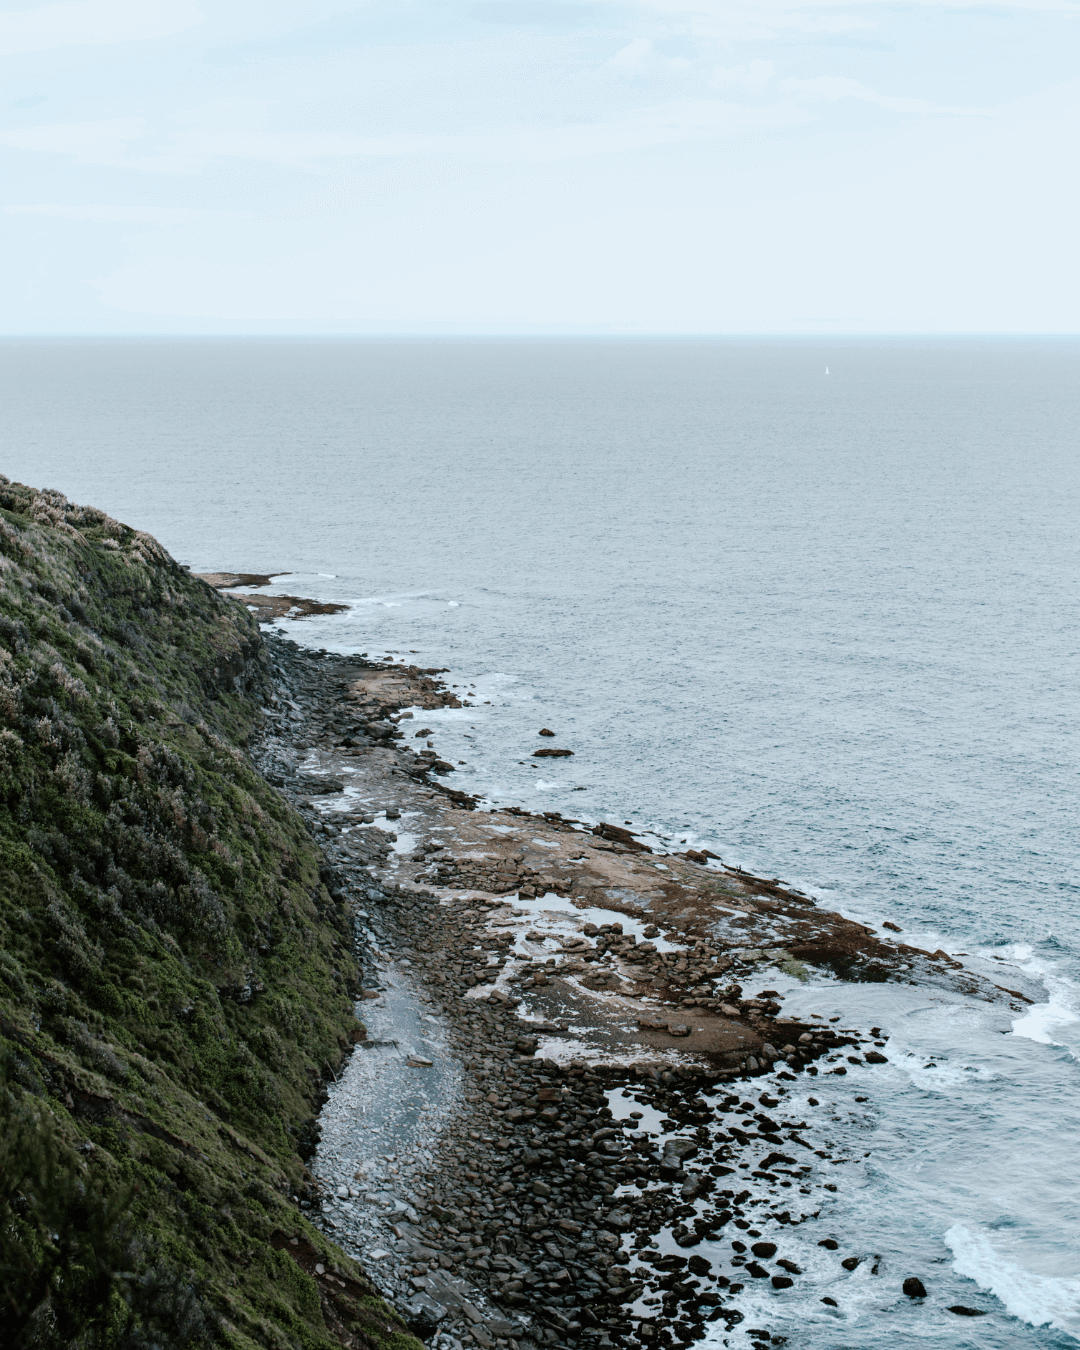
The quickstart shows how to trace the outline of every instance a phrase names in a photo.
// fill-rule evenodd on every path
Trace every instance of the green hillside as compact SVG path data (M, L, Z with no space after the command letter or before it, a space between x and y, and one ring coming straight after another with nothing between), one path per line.
M247 611L181 569L155 541L95 510L0 479L0 1331L5 1346L418 1346L354 1265L306 1221L298 1207L309 1179L303 1164L323 1079L359 1034L351 997L357 978L349 912L320 881L320 857L301 819L253 769L244 747L258 721L258 701L267 678L258 630Z

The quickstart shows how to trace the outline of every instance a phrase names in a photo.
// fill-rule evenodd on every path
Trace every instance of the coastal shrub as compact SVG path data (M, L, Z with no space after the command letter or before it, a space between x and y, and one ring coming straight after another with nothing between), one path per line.
M151 537L53 493L23 487L0 477L0 1344L70 1350L188 1346L335 1345L309 1278L270 1245L276 1232L300 1233L371 1292L372 1308L357 1304L340 1319L355 1344L384 1347L388 1313L360 1270L307 1222L293 1200L312 1184L297 1148L319 1103L311 1065L336 1066L355 1023L352 1000L358 977L345 908L320 883L318 855L301 819L256 772L244 748L258 725L267 668L258 629L246 608L183 571Z

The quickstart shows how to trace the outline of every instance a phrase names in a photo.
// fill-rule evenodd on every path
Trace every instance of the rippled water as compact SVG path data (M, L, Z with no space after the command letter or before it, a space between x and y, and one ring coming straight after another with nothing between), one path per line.
M952 951L1035 995L1036 1007L1014 1027L1007 1012L932 990L820 983L790 993L797 1006L887 1028L894 1064L834 1089L837 1141L868 1154L859 1183L842 1186L826 1221L885 1257L891 1283L855 1273L834 1312L812 1285L765 1300L794 1343L820 1348L924 1341L949 1346L1074 1345L1080 1338L1080 1210L1075 1189L1080 1041L1080 809L1077 654L1080 610L1080 342L1072 340L16 341L0 342L1 468L12 477L57 488L153 532L194 568L287 571L279 590L352 602L350 614L297 627L313 643L449 666L451 683L474 688L476 707L430 715L439 753L459 764L454 785L542 809L651 826L754 870L784 877L866 922L896 921L910 941ZM917 1272L932 1290L928 1308L894 1300L898 1277ZM535 765L536 731L546 724L575 757ZM989 1316L964 1320L941 1310L951 1302L987 1308Z

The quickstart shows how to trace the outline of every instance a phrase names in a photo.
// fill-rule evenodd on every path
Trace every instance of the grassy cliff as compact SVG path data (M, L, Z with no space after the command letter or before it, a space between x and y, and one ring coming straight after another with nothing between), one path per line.
M98 511L0 479L0 1333L6 1346L417 1346L352 1263L306 1222L298 1207L322 1079L359 1033L351 996L357 975L347 908L320 880L320 857L302 821L254 770L245 752L267 676L257 627L245 609L189 575L153 540Z

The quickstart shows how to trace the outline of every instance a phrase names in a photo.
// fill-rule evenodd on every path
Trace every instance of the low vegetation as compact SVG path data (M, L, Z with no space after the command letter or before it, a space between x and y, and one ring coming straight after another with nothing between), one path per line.
M245 609L188 574L153 540L98 511L0 479L0 1330L5 1347L354 1346L418 1347L361 1274L301 1213L322 1082L362 1032L352 1012L357 975L350 917L301 819L253 768L244 748L257 725L266 672L257 626Z

